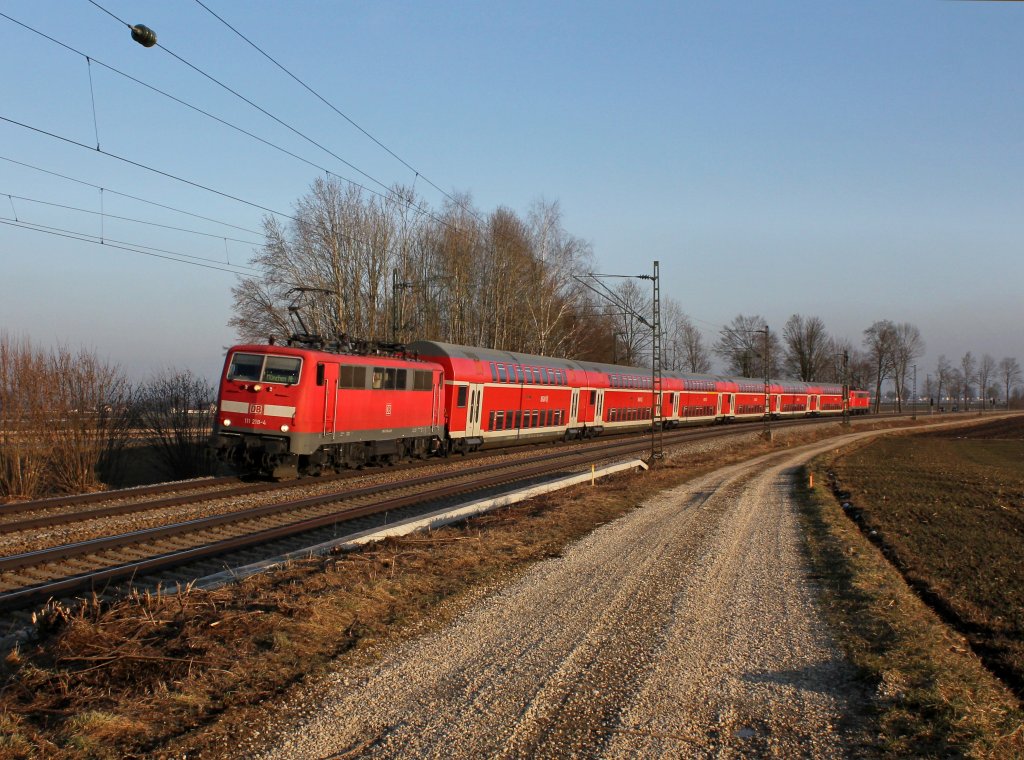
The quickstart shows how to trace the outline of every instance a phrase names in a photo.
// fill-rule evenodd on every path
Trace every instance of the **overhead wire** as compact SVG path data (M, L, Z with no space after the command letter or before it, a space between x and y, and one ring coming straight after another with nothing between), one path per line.
M222 271L237 275L245 275L246 271L252 274L261 274L260 270L233 264L229 269L215 260L119 240L101 240L95 235L22 221L15 221L0 217L0 224L52 235L81 242L87 242L102 246L195 266Z
M95 149L83 143L1 115L0 120L78 147L116 159L123 162L217 195L294 221L299 221L294 216L230 194L193 181L101 149Z
M103 189L108 193L127 198L136 201L227 227L250 233L262 237L266 237L261 232L178 208L134 195L121 192L79 179L4 156L0 156L0 159L20 166L96 189Z
M296 75L200 0L195 0L195 2L296 82L400 163L414 173L414 179L421 179L451 201L462 208L480 221L483 221L473 210L437 185L421 172L397 154L390 148L329 101Z
M374 189L319 164L218 116L189 102L93 57L78 49L0 11L1 17L21 27L74 54L82 56L90 65L90 92L92 93L91 63L96 64L132 82L261 143L309 166L383 199L396 200L402 205L441 224L452 226L450 222L437 216L388 189L386 193ZM93 115L97 141L97 151L99 148L98 128L96 121L95 101L93 96Z
M156 46L184 65L249 105L288 130L326 153L367 179L380 186L389 197L395 197L394 191L383 182L336 153L327 147L232 88L215 77L171 50L157 41ZM117 16L102 6L94 0L87 0L92 4L131 30L133 26ZM403 198L397 196L400 203L411 204ZM427 213L417 207L421 213Z
M124 221L202 236L251 245L261 245L253 241L230 237L215 233L206 232L145 220L106 213L102 211L97 211L13 194L0 192L1 195L32 203L94 215L101 215L108 219ZM101 192L105 189L100 187Z

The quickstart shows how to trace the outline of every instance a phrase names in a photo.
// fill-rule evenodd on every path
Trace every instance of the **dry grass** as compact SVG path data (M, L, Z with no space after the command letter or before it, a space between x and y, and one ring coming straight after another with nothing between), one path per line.
M636 507L652 494L713 468L760 453L767 445L751 446L748 441L720 444L702 455L670 458L643 476L623 475L601 481L598 488L577 487L485 515L459 526L387 541L356 553L304 562L215 591L141 596L109 605L92 603L73 610L51 609L44 619L39 642L8 657L0 673L0 757L25 758L127 757L173 750L179 754L236 745L239 738L248 736L255 707L342 658L358 659L386 644L444 623L471 601L481 588L504 581L537 560L558 555L567 544ZM773 447L779 448L836 434L839 425L779 436Z
M818 488L803 492L803 517L814 574L820 579L822 601L845 652L875 694L873 718L877 725L878 753L887 756L1003 758L1024 757L1024 712L1011 691L988 672L962 636L949 627L910 590L902 576L848 516L824 483L833 464L831 455L816 462L813 467Z

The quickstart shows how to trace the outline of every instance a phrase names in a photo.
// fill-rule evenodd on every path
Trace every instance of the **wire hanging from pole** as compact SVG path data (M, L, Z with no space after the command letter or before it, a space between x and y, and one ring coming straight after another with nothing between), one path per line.
M90 57L86 56L87 67L88 73L94 125L94 131L96 139L96 150L100 151L100 141L98 133L98 124L93 79L91 65L92 62Z

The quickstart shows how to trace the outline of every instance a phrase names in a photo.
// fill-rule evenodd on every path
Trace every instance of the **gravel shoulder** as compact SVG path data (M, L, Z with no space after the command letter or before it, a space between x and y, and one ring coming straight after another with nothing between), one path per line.
M557 558L540 563L511 584L478 601L446 628L407 642L370 667L337 671L303 710L309 719L263 758L392 757L688 757L779 756L843 757L858 740L859 693L818 609L812 580L808 578L791 490L794 468L816 454L838 445L834 439L729 466L658 495L624 517L598 529ZM871 433L844 436L845 442Z

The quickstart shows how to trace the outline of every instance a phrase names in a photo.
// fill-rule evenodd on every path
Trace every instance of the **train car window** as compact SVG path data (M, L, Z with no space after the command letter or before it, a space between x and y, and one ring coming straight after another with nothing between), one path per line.
M323 363L318 363L316 373L316 386L323 386L325 383L325 367Z
M488 423L488 430L495 430L495 412L491 411L489 414Z
M596 390L591 390L590 393L590 399L589 403L592 405L596 404L596 398L597 394Z
M298 382L301 363L301 359L295 357L267 356L262 376L264 382L273 383L294 384Z
M523 368L523 372L524 382L528 384L533 383L533 376L531 368L527 367Z
M404 390L408 389L408 371L405 369L398 369L396 379L396 388L400 390Z
M518 379L518 383L523 384L524 382L524 373L523 369L521 365L516 365L515 367L517 379Z
M521 427L521 410L515 410L515 423L514 427L517 429Z
M507 381L506 368L504 364L497 364L498 376L498 380L503 383Z
M504 411L500 410L499 411L493 412L494 418L492 429L497 430L502 430L504 427L504 419L505 415Z
M256 381L260 380L264 357L263 355L237 353L233 355L227 376L227 380L235 380Z
M513 428L514 417L512 410L507 410L505 418L505 429L507 430Z
M428 391L432 390L432 374L430 371L420 370L416 370L414 373L414 390L424 390Z
M467 404L468 390L468 386L459 386L457 394L457 408L465 408Z
M540 427L540 416L539 410L533 410L532 415L532 427Z
M490 361L489 365L492 378L492 381L497 381L498 377L495 363Z

